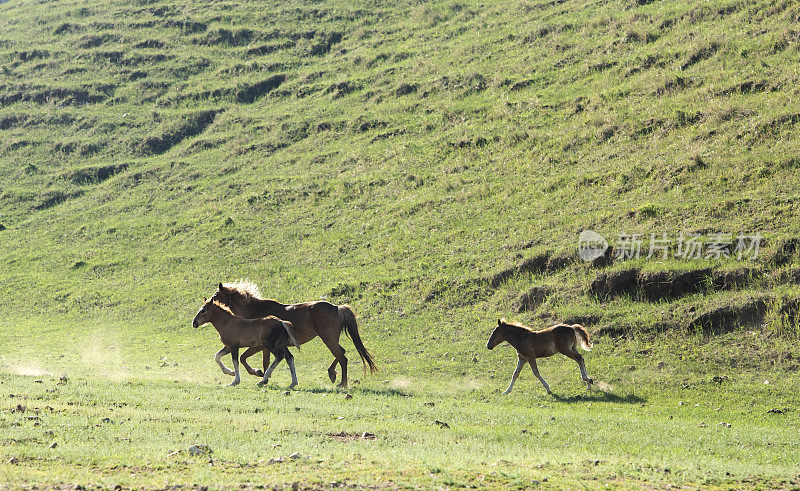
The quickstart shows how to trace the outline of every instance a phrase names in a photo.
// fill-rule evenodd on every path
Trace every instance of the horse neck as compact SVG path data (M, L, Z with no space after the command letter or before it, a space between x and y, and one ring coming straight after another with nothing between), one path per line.
M286 305L270 299L251 299L249 304L245 305L245 308L254 314L256 314L261 317L268 315L275 315L285 310Z
M226 332L229 331L234 321L234 315L218 307L215 307L212 312L210 322L214 327L221 335Z
M518 330L513 328L505 327L503 331L504 331L504 336L507 342L511 345L516 349L519 350L523 343L524 333Z

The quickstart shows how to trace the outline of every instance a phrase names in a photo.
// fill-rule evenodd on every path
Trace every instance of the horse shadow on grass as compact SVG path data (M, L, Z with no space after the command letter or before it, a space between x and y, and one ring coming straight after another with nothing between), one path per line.
M356 388L352 387L348 390L339 388L311 387L299 387L292 390L296 392L303 392L313 394L345 394L345 393L397 397L410 397L413 395L397 388L376 389L372 388L360 387Z
M556 401L570 404L584 402L607 402L621 404L641 404L646 402L645 398L633 394L621 395L615 394L609 391L595 390L585 394L580 394L569 396L563 396L553 393L551 397Z

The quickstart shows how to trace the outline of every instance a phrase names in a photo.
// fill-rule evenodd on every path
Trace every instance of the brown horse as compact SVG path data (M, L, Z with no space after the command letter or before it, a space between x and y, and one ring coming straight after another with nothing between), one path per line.
M275 362L264 372L262 381L257 385L261 386L267 383L272 372L281 360L285 358L290 368L292 379L291 388L297 385L297 381L293 357L288 348L289 343L297 344L294 329L290 322L281 320L273 316L254 319L246 319L232 313L229 308L214 300L207 300L196 315L193 321L194 328L210 322L219 333L220 339L231 353L234 367L234 381L229 385L234 386L240 384L238 353L240 346L260 346L277 356Z
M341 366L342 378L339 387L348 387L347 361L344 348L338 343L342 330L351 338L364 365L364 375L368 364L372 373L377 371L373 358L366 349L360 337L354 313L349 305L334 305L325 301L317 301L287 305L273 300L261 298L260 293L256 285L248 281L238 281L233 283L221 283L212 298L226 305L236 314L248 318L255 318L272 315L292 323L299 344L303 344L319 336L334 356L334 360L328 369L330 380L335 383L337 362ZM245 362L248 357L263 349L259 346L252 345L241 355L241 360L249 374L260 375ZM265 369L269 362L269 353L265 350L263 364ZM219 352L218 357L227 353Z
M551 392L549 386L539 373L536 362L536 358L548 357L560 353L576 361L579 367L582 379L587 382L587 388L590 388L593 381L587 374L583 358L577 349L578 343L584 350L591 351L591 346L586 329L578 324L571 325L559 324L540 331L533 331L529 328L515 323L509 323L504 319L500 319L487 344L489 351L505 340L516 349L518 356L518 362L510 384L503 394L510 393L515 382L526 362L530 363L533 372L549 394Z

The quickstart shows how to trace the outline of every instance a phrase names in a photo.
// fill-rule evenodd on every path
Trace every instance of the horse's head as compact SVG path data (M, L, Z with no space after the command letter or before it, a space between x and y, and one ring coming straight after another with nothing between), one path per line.
M204 303L194 318L192 324L194 328L197 328L205 323L210 322L211 318L210 314L213 306L213 300L209 299L204 299Z
M487 349L491 350L505 340L504 333L502 327L505 322L505 319L499 319L497 327L493 331L487 343Z
M225 305L231 305L235 299L234 297L235 291L226 287L221 283L219 283L218 290L214 294L211 299L212 301L216 301L221 303Z

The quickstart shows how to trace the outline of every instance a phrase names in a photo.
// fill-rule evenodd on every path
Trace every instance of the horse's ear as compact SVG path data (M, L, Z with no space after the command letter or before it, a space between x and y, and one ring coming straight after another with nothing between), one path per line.
M223 291L224 289L223 285L220 281L218 288L219 288L219 291Z
M206 303L208 302L208 299L205 297L203 297L203 302Z
M498 325L499 327L502 323L501 319L498 319Z

